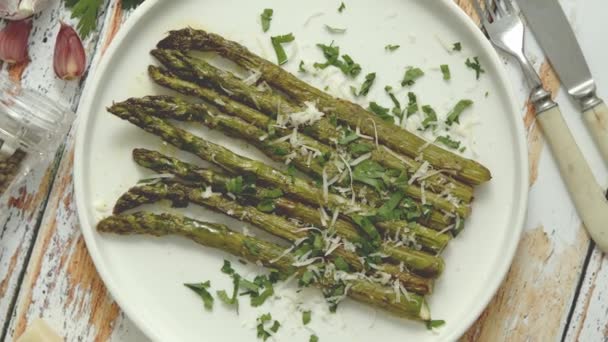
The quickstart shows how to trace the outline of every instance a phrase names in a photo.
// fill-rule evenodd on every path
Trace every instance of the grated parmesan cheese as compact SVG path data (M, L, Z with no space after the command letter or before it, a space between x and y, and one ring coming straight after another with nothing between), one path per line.
M315 103L308 101L304 102L306 107L305 111L293 113L288 115L289 122L295 127L298 127L302 125L309 125L313 124L323 118L325 114L317 109Z

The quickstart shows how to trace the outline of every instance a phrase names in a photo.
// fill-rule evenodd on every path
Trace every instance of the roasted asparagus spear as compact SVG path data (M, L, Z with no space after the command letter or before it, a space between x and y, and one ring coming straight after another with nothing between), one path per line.
M297 138L298 142L296 146L286 141L276 141L268 137L268 133L238 118L224 115L215 105L205 103L191 104L181 99L169 96L156 96L137 99L130 99L118 105L132 108L138 106L155 116L183 121L192 121L201 123L211 128L218 128L227 134L235 137L244 139L261 150L272 159L283 162L291 162L301 171L319 179L323 178L323 172L329 180L344 172L339 170L331 157L327 160L321 157L325 155L337 155L327 146L319 143L315 144L313 139L308 139L298 133ZM470 216L470 208L465 205L455 204L429 191L422 195L420 187L401 184L393 187L395 191L401 191L419 201L424 197L426 202L434 207L444 211L454 213L464 218ZM379 204L381 200L376 192L366 184L359 184L355 189L359 194L363 189L369 204ZM433 210L430 219L438 228L451 224L441 212ZM349 178L343 177L345 182ZM307 152L302 154L302 149ZM289 137L293 137L291 132ZM340 160L335 160L341 164Z
M261 211L252 206L242 205L219 194L206 194L206 187L189 186L175 181L162 180L153 184L137 186L131 189L118 200L115 212L120 213L125 209L132 209L147 203L153 203L163 200L172 200L178 207L191 203L198 204L240 220L250 223L271 234L293 243L309 235L304 226L295 223L281 216ZM380 246L380 253L385 254L398 263L403 262L405 268L423 276L433 278L439 275L443 270L444 264L442 259L425 253L401 247L388 246ZM399 266L384 263L377 265L377 269L401 281L408 289L417 293L426 294L431 290L432 281L406 272L401 272ZM357 271L362 271L366 268L357 255L352 251L348 251L341 244L327 256L342 258ZM356 243L363 242L358 235L350 241ZM343 237L336 229L338 236ZM333 231L328 230L329 235Z
M378 119L371 113L357 105L334 97L300 80L296 77L278 66L254 54L243 46L235 42L227 40L218 35L190 28L170 32L169 36L159 42L158 47L166 49L213 51L245 68L261 72L262 78L272 86L284 92L292 98L300 103L307 101L317 101L322 109L326 109L341 121L353 127L359 127L364 134L375 136L388 147L414 158L419 157L422 153L424 158L437 169L455 171L456 177L471 184L476 185L489 181L491 177L489 170L475 161L464 158L433 145L412 133Z
M232 179L224 174L181 161L175 158L164 155L158 152L144 149L134 149L133 154L134 161L139 165L152 170L160 174L171 174L185 180L193 182L202 182L212 185L213 189L223 192L227 191L227 183ZM443 234L415 223L410 223L395 221L388 221L375 223L388 237L394 241L404 240L413 242L413 247L419 245L426 250L437 253L441 252L447 245L451 239L449 235ZM322 222L319 208L300 203L285 196L274 199L274 204L279 212L286 215L317 226L325 226L328 222ZM356 228L350 221L338 217L334 226L340 234L350 240L361 238ZM266 188L256 185L256 191L249 195L256 198L259 203L271 189ZM126 209L117 204L117 208L121 212Z
M133 234L147 234L155 236L178 235L183 236L205 246L222 250L255 263L259 262L268 267L287 273L301 272L306 269L292 266L297 261L296 256L290 253L285 254L285 249L278 245L232 231L223 225L202 222L179 216L167 214L154 214L141 212L136 214L112 216L101 221L96 228L101 232L126 235ZM327 271L328 276L320 277L314 285L326 289L331 289L346 283L348 290L345 294L353 299L385 310L400 317L416 320L425 321L430 320L430 313L424 297L414 294L408 294L406 298L397 298L397 294L391 288L383 286L364 280L346 280L338 282L331 276L331 271Z

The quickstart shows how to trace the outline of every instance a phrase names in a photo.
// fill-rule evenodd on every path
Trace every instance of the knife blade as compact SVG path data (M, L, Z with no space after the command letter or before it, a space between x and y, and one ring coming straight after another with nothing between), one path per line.
M570 95L581 105L587 125L606 163L608 163L608 108L596 94L596 85L576 37L562 8L557 0L517 0L520 9L526 18L528 23L542 48L547 55L558 76Z
M542 48L548 56L560 79L571 95L578 99L595 90L595 83L576 37L562 8L557 0L517 0L518 4L528 23Z

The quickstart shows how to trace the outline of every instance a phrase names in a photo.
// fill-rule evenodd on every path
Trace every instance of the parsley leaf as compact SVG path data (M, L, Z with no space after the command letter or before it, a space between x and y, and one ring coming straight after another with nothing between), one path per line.
M372 241L380 241L380 234L372 222L368 217L358 215L354 215L352 218L359 227L368 237L372 239Z
M431 127L435 128L437 125L437 115L435 111L432 107L428 105L424 105L423 107L422 105L422 110L426 116L422 123L423 129L424 130L429 129L427 128Z
M400 48L400 45L394 45L390 44L385 46L385 50L390 51L391 51L391 52L396 50Z
M257 328L257 337L265 341L272 335L271 333L265 330L265 325L266 323L271 321L272 317L270 313L268 313L260 316L257 320L258 323ZM276 332L278 329L278 325L275 330L272 332ZM275 321L275 325L272 326L274 327L279 322Z
M424 75L424 72L419 68L408 67L404 76L404 78L402 82L401 83L402 86L410 86L414 85L416 80Z
M271 198L267 198L263 200L256 206L257 210L258 210L265 213L269 213L273 212L276 208L275 201Z
M461 144L459 141L453 140L450 136L446 135L447 136L441 136L437 137L436 141L450 148L455 149L459 149Z
M358 96L364 95L363 96L369 95L368 94L375 81L376 77L376 73L368 73L370 74L366 75L364 83L363 83L359 92Z
M338 9L338 12L342 13L346 8L346 6L344 2L343 1Z
M481 74L486 72L485 71L480 64L478 57L473 57L473 61L471 61L468 57L465 63L465 65L469 68L474 70L476 74L476 79L479 79Z
M226 291L224 290L217 291L216 293L220 300L226 304L231 305L236 305L238 312L238 292L240 281L240 276L237 274L233 274L233 290L232 297L229 297Z
M228 180L225 184L226 188L226 191L235 195L238 195L242 193L243 189L243 176L239 176Z
M261 22L263 31L266 32L269 30L273 15L273 9L264 9L261 15Z
M82 39L86 39L92 31L96 30L97 24L98 14L104 1L102 0L66 0L66 6L71 8L72 12L71 18L78 18L79 20L77 27Z
M374 161L368 159L364 161L357 165L353 171L353 179L360 182L367 184L375 188L379 191L384 190L385 186L383 179L385 175L386 170L381 165Z
M402 119L404 114L401 107L401 104L394 94L391 86L386 86L385 89L386 92L390 98L394 105L394 107L392 110L393 115L394 115Z
M232 267L230 261L226 260L224 260L224 263L222 269L221 267L221 272L230 275L232 275L236 273L234 269Z
M348 147L349 151L352 155L357 156L357 157L370 152L374 149L373 145L365 143L353 143L355 144L350 144Z
M309 342L318 342L319 340L320 339L316 336L318 335L314 335L314 334L310 336Z
M271 37L271 41L277 57L278 64L281 65L287 63L288 59L285 51L283 47L283 43L284 44L292 42L296 39L291 32L289 34L278 36Z
M187 287L193 291L200 296L204 303L204 307L208 310L211 310L213 307L214 299L208 291L210 287L210 282L208 281L204 283L192 284L183 284Z
M344 137L339 140L338 143L340 145L347 145L352 142L359 139L360 137L353 131L347 130L345 133Z
M455 51L461 51L462 49L462 44L459 42L457 42L453 44L452 50Z
M348 76L355 77L359 75L361 71L361 66L357 63L348 55L344 55L340 56L340 49L338 46L334 46L332 41L331 45L319 44L316 45L323 51L324 56L326 59L326 63L315 63L313 67L320 69L324 69L330 66L334 66L339 68L344 74ZM342 60L339 59L341 56Z
M369 110L375 114L383 120L389 122L394 122L394 118L389 114L389 108L386 108L379 105L375 102L370 102L368 109Z
M302 314L302 319L303 325L306 325L310 323L311 319L311 312L310 310L308 311L304 311Z
M437 328L441 327L441 326L445 325L446 322L443 320L431 320L426 322L427 329L431 330Z
M419 111L419 109L416 95L412 92L408 92L408 100L409 100L407 108L406 117L410 118L409 117Z
M446 125L450 126L454 123L460 123L459 118L460 120L460 116L463 112L465 110L471 106L472 106L473 102L473 101L465 99L466 100L460 100L450 112L446 120Z
M443 75L443 79L446 80L450 80L451 78L451 73L448 65L446 64L444 64L440 66L441 71Z
M398 220L400 218L400 214L395 212L400 203L403 199L405 195L403 192L394 192L390 197L388 201L387 201L378 209L377 214L378 218L382 221L394 220Z
M334 265L335 265L337 270L348 272L350 271L350 265L341 257L337 257L334 261Z
M305 62L302 60L301 59L299 66L299 71L303 73L306 73L307 71L305 67Z
M337 28L330 26L326 24L325 27L328 32L334 34L342 34L346 33L347 30L344 28Z

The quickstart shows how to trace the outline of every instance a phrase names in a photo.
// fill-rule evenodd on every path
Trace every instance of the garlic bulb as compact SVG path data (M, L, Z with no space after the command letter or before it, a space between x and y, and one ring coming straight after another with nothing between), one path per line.
M31 16L41 11L47 7L51 0L0 0L0 18L11 20L20 20Z

